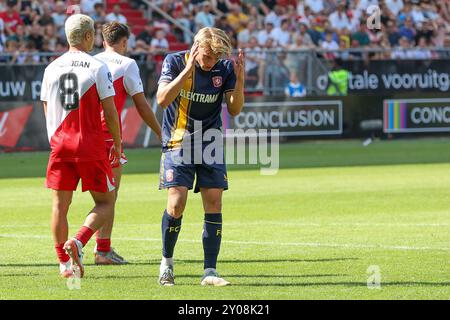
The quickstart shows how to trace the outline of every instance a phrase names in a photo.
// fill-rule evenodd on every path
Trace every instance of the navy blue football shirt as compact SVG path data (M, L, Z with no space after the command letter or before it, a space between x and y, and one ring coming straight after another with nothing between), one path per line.
M162 143L163 151L169 150L180 147L185 135L194 135L194 121L201 121L203 134L208 129L220 129L222 125L221 115L223 95L227 92L234 90L236 81L233 64L230 60L220 59L210 71L203 71L197 63L191 77L187 79L177 98L164 110L162 128ZM176 78L185 67L189 55L189 51L184 51L167 55L163 63L161 74L158 84L165 82L170 82Z

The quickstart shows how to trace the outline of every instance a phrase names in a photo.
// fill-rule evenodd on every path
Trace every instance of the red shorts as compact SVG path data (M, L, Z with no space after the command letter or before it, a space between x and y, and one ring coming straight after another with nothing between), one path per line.
M82 192L91 191L104 193L115 189L115 185L114 178L110 163L108 160L77 162L64 162L54 161L50 159L48 164L46 184L49 189L59 190L76 191L80 178L82 181Z
M115 168L119 167L119 164L122 165L126 164L128 161L123 151L123 147L122 146L121 155L121 156L119 163L117 164L111 167ZM108 156L109 156L111 149L114 145L114 141L112 140L105 140L106 148Z

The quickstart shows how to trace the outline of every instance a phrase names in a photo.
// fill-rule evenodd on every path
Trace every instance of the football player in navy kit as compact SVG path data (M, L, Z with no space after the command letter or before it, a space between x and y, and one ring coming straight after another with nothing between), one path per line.
M168 189L168 202L162 218L162 239L163 245L159 281L160 285L174 285L173 252L181 228L182 216L185 208L189 190L193 188L196 176L194 192L201 192L204 210L204 220L202 240L204 251L204 273L201 281L202 285L224 286L230 283L220 277L216 270L217 257L219 253L222 233L222 192L228 189L226 166L222 155L221 161L210 162L202 158L201 162L195 161L187 161L183 154L194 149L192 142L196 145L200 144L200 151L205 150L209 143L195 141L199 122L203 134L209 129L220 130L222 125L221 119L222 101L224 96L230 116L236 116L241 112L244 102L244 51L239 49L237 60L228 60L224 58L231 55L232 47L229 37L222 30L215 28L202 28L196 35L191 50L170 54L164 59L161 75L158 83L157 102L164 109L162 131L162 153L160 173L160 189ZM213 141L221 147L215 152L223 155L223 141ZM183 158L182 162L173 160L177 157Z

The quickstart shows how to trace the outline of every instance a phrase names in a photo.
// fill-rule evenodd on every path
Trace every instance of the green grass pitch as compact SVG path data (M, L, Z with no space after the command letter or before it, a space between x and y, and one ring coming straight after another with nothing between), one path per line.
M175 252L176 286L167 288L157 285L161 247L160 222L166 203L166 191L157 191L159 160L158 149L127 151L129 162L125 169L117 211L112 246L132 263L125 266L93 266L93 240L85 249L86 276L81 280L81 290L69 290L65 281L59 277L50 229L51 192L43 187L47 153L0 154L0 299L450 299L450 138L386 141L363 147L359 141L329 141L286 144L280 146L281 169L276 176L262 176L256 167L229 166L230 190L224 193L224 216L223 239L218 268L222 276L232 282L232 286L222 288L202 287L200 281L203 255L201 237L203 213L200 196L190 192L180 237ZM93 204L89 196L77 191L69 214L70 234L74 234ZM382 284L379 289L368 289L369 266L378 266Z

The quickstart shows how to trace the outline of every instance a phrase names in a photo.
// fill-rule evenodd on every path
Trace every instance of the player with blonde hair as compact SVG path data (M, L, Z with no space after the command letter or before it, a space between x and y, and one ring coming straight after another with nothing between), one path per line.
M157 93L157 102L164 110L162 131L162 153L160 173L160 189L168 189L168 202L162 218L162 239L163 245L159 281L160 285L174 285L173 260L174 249L181 227L182 216L187 202L188 192L192 188L196 176L195 192L201 192L204 210L204 220L202 241L204 250L204 273L201 281L202 285L224 286L230 283L220 277L216 270L216 266L222 237L222 192L228 189L227 173L223 155L219 161L204 161L203 152L213 143L220 146L215 149L216 154L223 154L223 147L217 140L210 143L204 139L199 143L195 139L195 135L199 133L198 125L203 133L210 129L220 130L221 126L222 101L224 96L230 116L236 116L241 112L244 102L244 50L239 50L237 61L225 59L232 53L231 41L224 31L216 28L203 28L196 34L192 48L188 51L169 54L164 60ZM192 161L192 155L199 152L203 153L201 161ZM182 159L181 163L175 159Z

